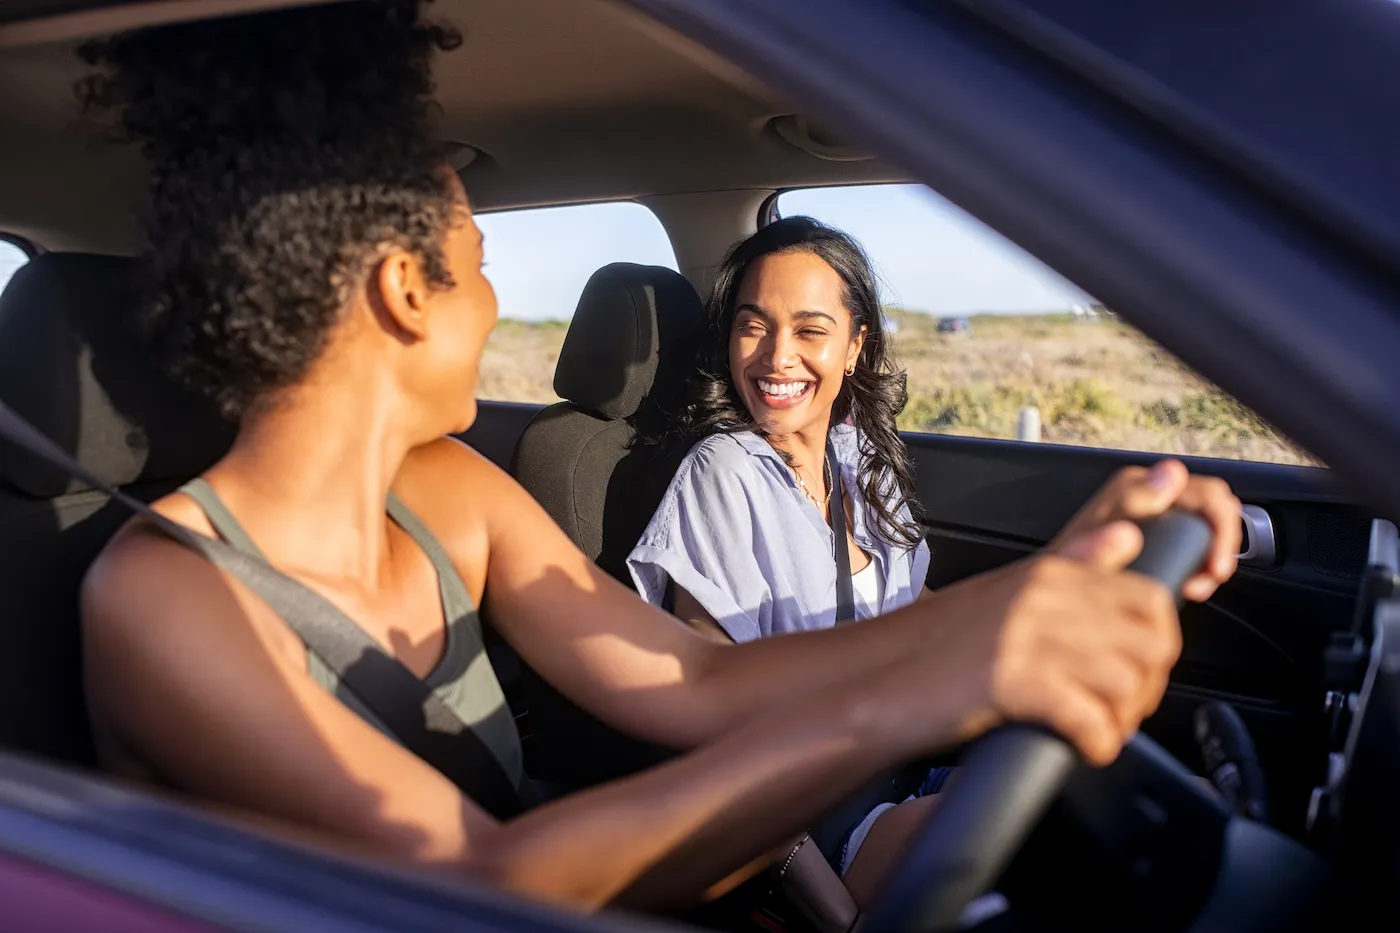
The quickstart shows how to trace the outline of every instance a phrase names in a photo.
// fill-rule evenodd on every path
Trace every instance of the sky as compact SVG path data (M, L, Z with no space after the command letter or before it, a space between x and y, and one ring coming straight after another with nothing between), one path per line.
M877 185L791 191L779 197L779 212L784 216L806 214L847 231L863 243L882 281L884 303L942 315L1057 311L1091 300L1058 275L921 185ZM619 260L677 268L674 253L659 220L647 209L634 201L484 214L476 218L485 235L486 273L497 290L502 317L526 320L568 320L588 278L598 268ZM0 286L25 259L17 247L0 240Z
M1091 301L1080 290L980 223L921 185L878 185L785 192L778 200L781 216L807 214L846 231L863 243L882 281L884 303L942 315L1060 311ZM614 260L677 267L673 251L660 222L643 205L625 202L478 215L477 221L486 236L487 275L498 292L502 317L526 320L569 319L589 275Z
M27 258L25 254L15 245L6 241L0 240L0 287L7 283L13 272L23 265Z

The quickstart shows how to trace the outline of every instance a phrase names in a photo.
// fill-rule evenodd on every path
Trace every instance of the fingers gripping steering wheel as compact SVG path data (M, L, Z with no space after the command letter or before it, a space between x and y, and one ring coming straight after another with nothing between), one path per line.
M907 849L879 904L870 913L861 933L925 933L955 929L967 904L990 889L1066 783L1079 759L1076 751L1064 740L1042 729L1021 725L1002 727L978 741L964 758L962 776ZM1130 569L1160 581L1178 596L1182 585L1199 567L1211 543L1211 529L1202 519L1181 512L1170 512L1143 525L1144 547Z

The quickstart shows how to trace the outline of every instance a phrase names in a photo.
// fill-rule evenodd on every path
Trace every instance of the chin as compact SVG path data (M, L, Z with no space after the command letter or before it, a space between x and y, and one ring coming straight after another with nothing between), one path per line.
M808 428L813 420L809 417L801 416L796 413L760 409L753 421L764 434L779 436L787 436L796 434Z
M446 433L453 434L460 434L471 428L475 422L477 418L479 408L477 402L474 397L468 396L471 400L469 405L460 413L454 427Z

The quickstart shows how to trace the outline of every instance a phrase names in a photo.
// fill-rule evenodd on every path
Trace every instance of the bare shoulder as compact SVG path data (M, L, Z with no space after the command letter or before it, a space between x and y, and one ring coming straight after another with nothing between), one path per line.
M503 496L508 500L516 493L524 494L520 487L499 467L461 441L448 437L414 449L405 461L394 483L394 491L404 503L440 535L455 536L481 523Z
M444 545L475 598L479 599L484 588L486 569L490 556L493 529L501 529L504 516L519 517L537 507L531 497L503 470L464 443L453 438L443 438L411 451L394 483L394 492Z
M89 609L103 609L167 585L209 584L217 581L219 574L208 562L162 532L146 516L134 515L109 540L85 575L82 591L85 616ZM161 515L200 534L209 535L213 532L201 509L189 497L176 493L152 503L152 508Z
M471 498L470 489L463 487L462 479L491 483L509 482L509 476L487 458L463 442L453 437L444 437L411 450L401 469L394 488L402 495L426 492L436 495L460 495L464 501Z
M169 664L198 668L229 655L220 653L236 642L292 663L299 643L287 640L289 633L268 622L266 609L248 591L231 580L199 554L168 536L145 517L135 516L114 535L85 574L80 593L85 659L90 687L102 691L104 683L127 680L125 672L157 670ZM187 497L176 494L153 503L154 510L202 535L213 533L201 510Z

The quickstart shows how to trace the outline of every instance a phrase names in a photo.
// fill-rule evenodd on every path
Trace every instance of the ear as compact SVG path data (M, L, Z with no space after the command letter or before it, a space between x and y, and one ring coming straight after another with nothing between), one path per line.
M852 369L858 361L868 332L868 325L862 325L852 341L849 349L845 368L848 370Z
M401 337L416 340L426 339L428 335L428 287L417 259L410 254L401 250L393 252L381 261L371 277L371 285L383 310L386 325L393 327Z

